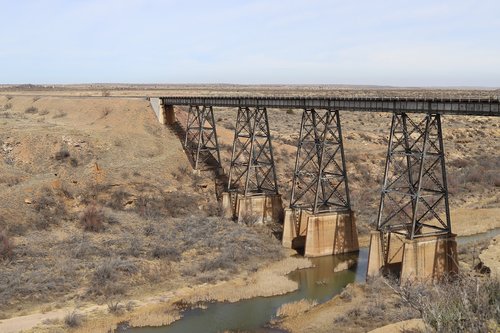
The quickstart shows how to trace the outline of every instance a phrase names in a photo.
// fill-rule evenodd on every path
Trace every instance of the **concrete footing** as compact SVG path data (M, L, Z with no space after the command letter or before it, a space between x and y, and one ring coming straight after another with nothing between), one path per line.
M160 123L166 125L173 125L176 121L175 117L175 113L173 105L163 105L161 99L159 98L149 98L151 106L156 115L159 122Z
M163 124L168 125L173 125L175 122L176 121L174 108L173 105L163 105Z
M330 212L314 214L305 210L286 209L285 214L282 244L286 247L296 249L303 248L305 257L312 257L353 252L359 250L358 237L354 216L352 211L340 212Z
M381 233L377 231L372 231L371 233L367 275L370 277L378 275L383 271L392 271L400 274L400 281L413 280L438 280L448 275L458 272L458 268L456 235L452 234L447 235L429 236L419 238L411 240L401 235L393 233L387 234L386 244L388 244L387 254L384 259L384 254Z
M282 199L280 194L264 194L247 196L236 193L224 192L222 198L222 203L224 215L229 218L235 218L240 222L253 224L254 223L267 223L280 222L283 214Z

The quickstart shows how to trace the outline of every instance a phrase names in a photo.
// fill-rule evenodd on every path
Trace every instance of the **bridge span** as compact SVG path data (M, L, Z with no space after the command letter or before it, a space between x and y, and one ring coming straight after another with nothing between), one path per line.
M451 224L441 116L500 116L500 101L496 99L475 99L322 97L198 96L170 96L149 99L160 121L168 126L176 123L174 106L186 106L188 115L185 129L184 148L191 153L194 169L200 169L208 159L213 161L217 170L222 170L213 107L235 108L237 112L229 173L222 204L227 216L239 220L244 220L251 216L262 222L283 222L283 245L292 248L303 248L306 256L316 256L357 251L359 247L354 214L351 207L341 123L341 112L387 112L392 113L384 175L381 187L376 229L371 234L368 274L373 275L396 267L402 279L438 279L457 270L457 247ZM268 108L303 110L295 161L290 204L284 210L278 187L267 113Z
M206 97L189 96L180 97L160 97L163 105L194 105L218 107L263 107L270 108L303 109L309 108L320 109L333 109L345 111L386 112L427 113L432 113L462 115L493 116L500 116L500 99L450 99L428 98L404 98L370 97L366 98L354 97L350 98L346 97L247 97L224 96Z

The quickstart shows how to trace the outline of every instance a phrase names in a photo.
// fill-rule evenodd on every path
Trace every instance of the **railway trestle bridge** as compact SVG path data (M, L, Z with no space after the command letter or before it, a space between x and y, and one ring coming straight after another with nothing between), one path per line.
M456 236L452 233L441 120L442 116L500 116L500 103L498 99L377 98L364 98L236 97L232 96L210 97L189 96L185 97L172 97L149 98L161 123L172 125L175 121L174 105L188 107L188 116L184 146L192 153L195 169L204 159L211 158L222 168L213 111L214 107L234 108L237 112L228 183L223 196L223 206L228 216L241 219L250 214L259 216L260 221L276 221L283 216L283 206L278 187L267 113L267 109L303 109L294 169L291 200L284 212L282 245L293 248L303 247L305 256L317 256L350 252L359 250L356 225L351 208L341 124L341 112L390 112L392 117L376 230L371 231L368 276L377 275L381 270L398 269L401 279L418 278L438 278L457 270Z

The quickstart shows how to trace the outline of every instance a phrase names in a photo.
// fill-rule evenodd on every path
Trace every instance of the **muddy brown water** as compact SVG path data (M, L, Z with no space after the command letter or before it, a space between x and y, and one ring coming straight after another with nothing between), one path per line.
M167 326L159 327L131 328L126 332L141 333L172 333L201 332L214 333L228 331L239 331L259 333L267 333L284 332L280 330L265 327L276 314L276 310L283 304L304 299L315 300L319 303L325 302L341 292L348 284L353 282L364 283L366 279L368 248L362 248L358 253L312 258L314 267L294 271L288 275L293 280L299 282L299 289L288 294L269 297L258 297L233 303L221 302L208 303L206 309L194 309L183 312L183 318ZM458 238L459 245L494 237L500 235L500 229L495 229L486 233ZM352 262L356 262L351 268L335 273L334 268L343 262Z

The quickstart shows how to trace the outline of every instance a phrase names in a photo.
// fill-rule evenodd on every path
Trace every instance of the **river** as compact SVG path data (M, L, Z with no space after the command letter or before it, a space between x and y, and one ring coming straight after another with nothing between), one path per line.
M288 294L270 297L258 297L233 303L221 302L208 303L206 309L195 309L184 311L183 318L168 326L158 327L133 328L126 331L136 333L174 333L197 332L215 333L229 330L262 333L282 332L282 331L264 327L275 315L277 309L283 304L304 299L315 300L319 303L323 303L339 293L350 283L354 282L363 283L366 279L368 248L362 248L358 253L311 258L314 267L298 270L289 274L290 279L299 282L299 289ZM460 245L500 235L500 229L495 229L487 233L457 238ZM340 263L353 261L357 263L349 269L334 273L334 268Z

